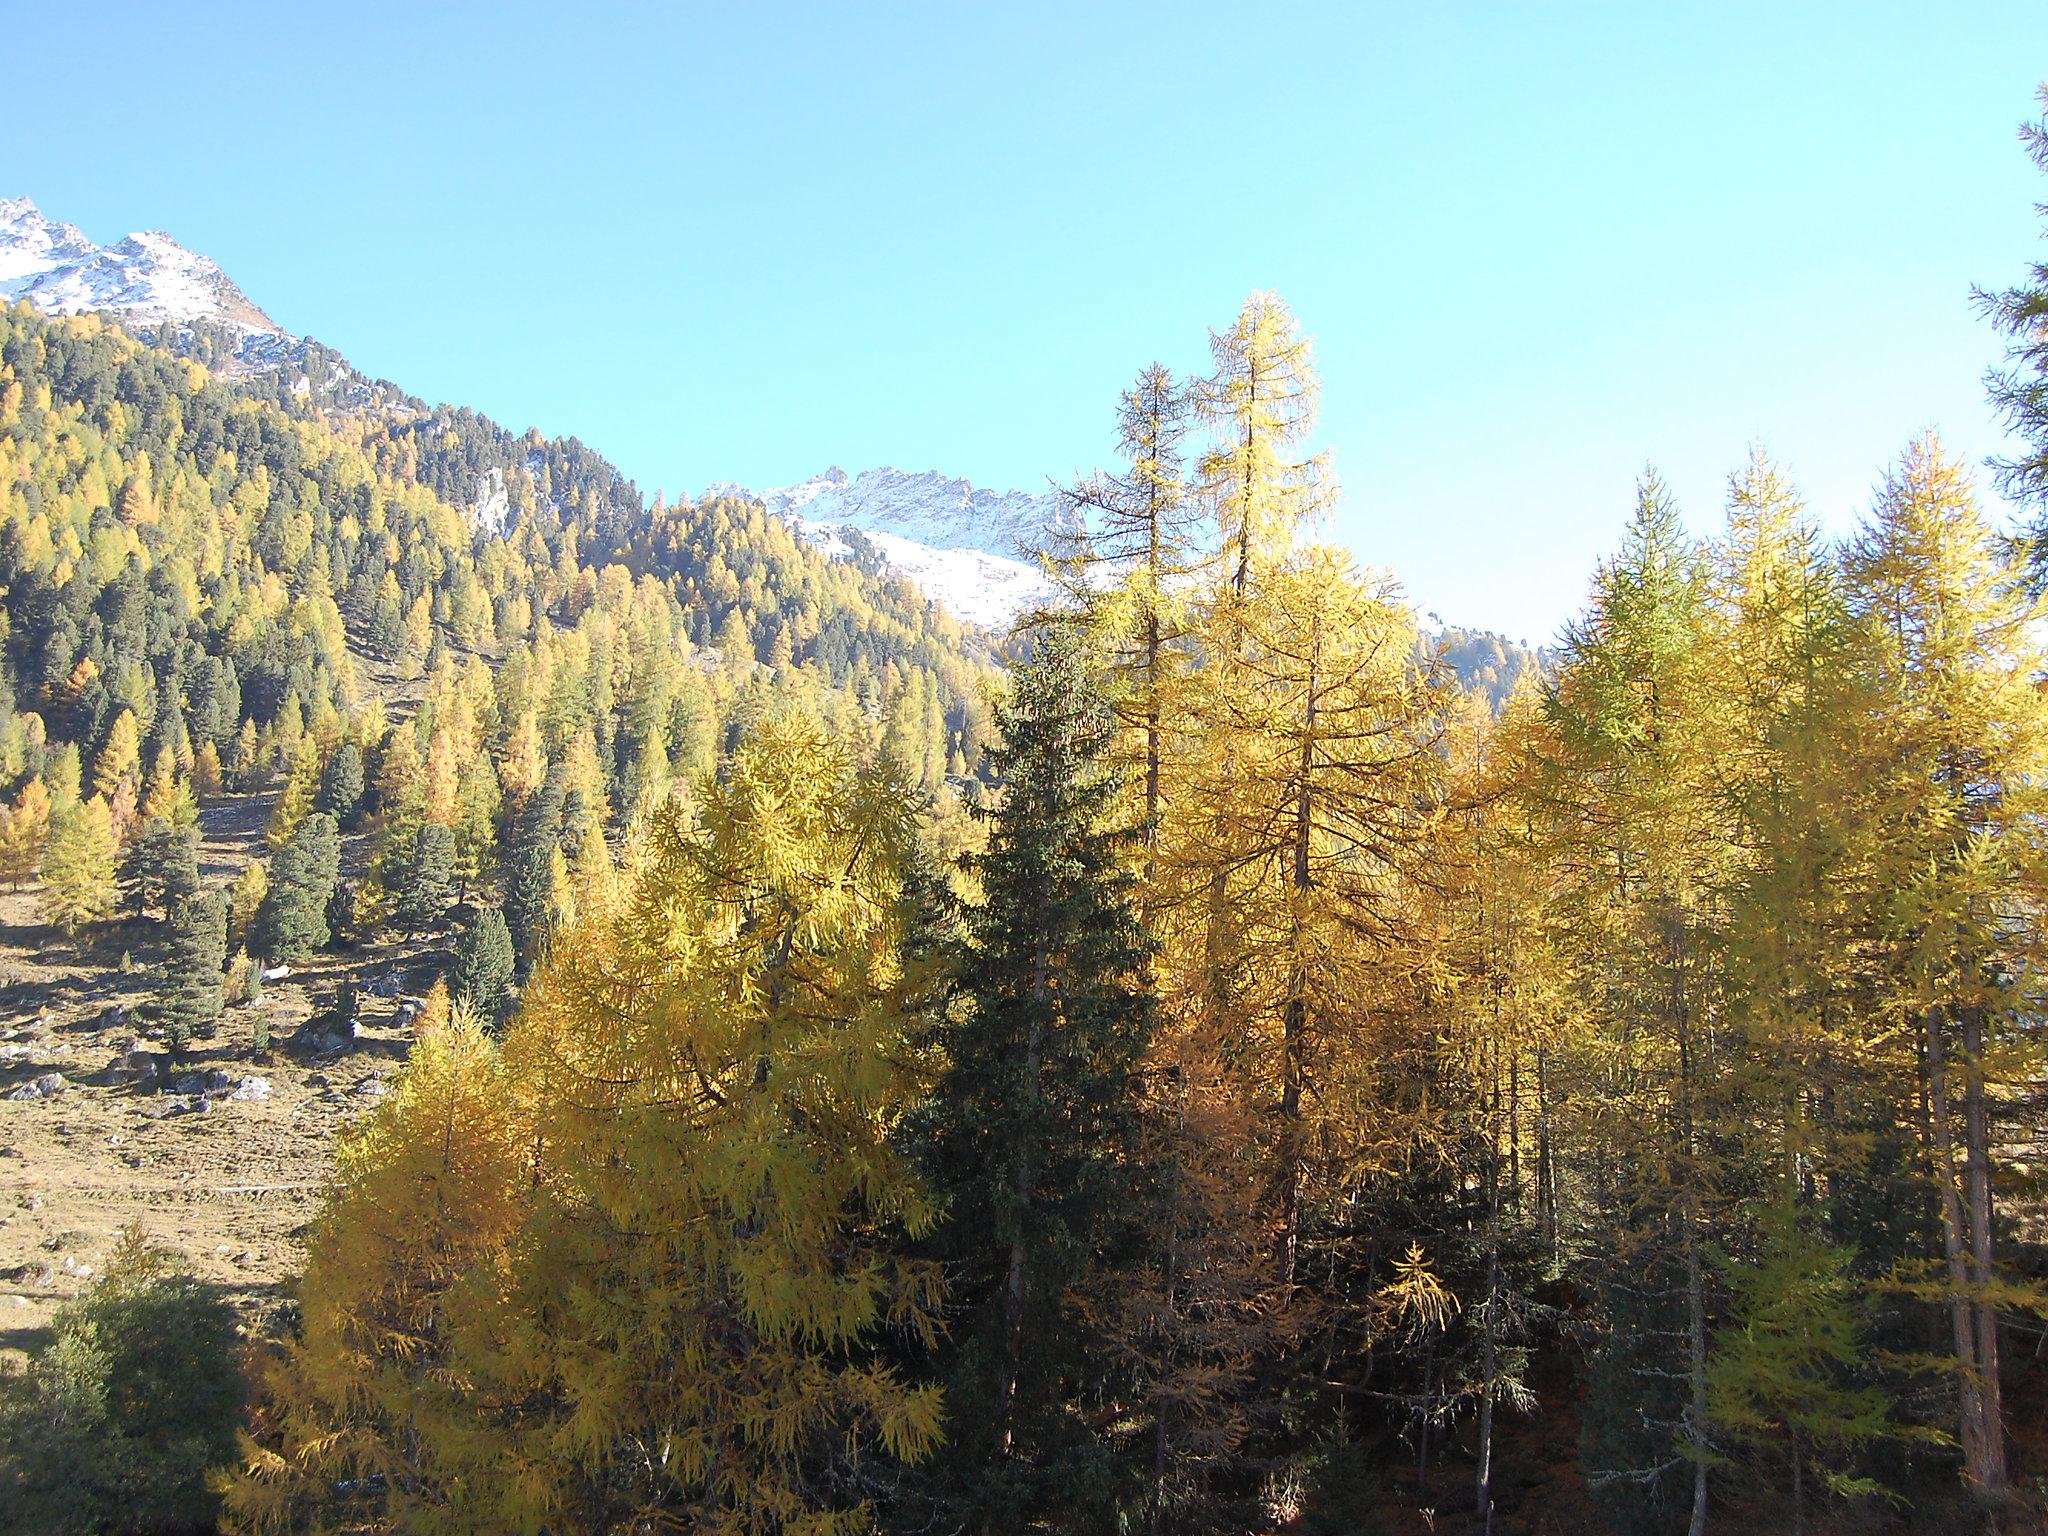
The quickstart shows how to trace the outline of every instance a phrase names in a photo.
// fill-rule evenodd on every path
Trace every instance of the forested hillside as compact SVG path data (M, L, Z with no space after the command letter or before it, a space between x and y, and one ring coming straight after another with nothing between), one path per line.
M7 620L0 767L10 803L5 835L16 880L41 872L50 917L70 929L110 913L124 864L145 907L208 794L284 782L271 842L365 829L376 847L361 883L315 882L316 929L439 924L457 888L493 882L521 860L609 856L650 806L710 768L734 722L800 698L841 731L898 755L918 785L942 795L980 759L989 649L907 588L819 558L749 504L646 508L633 487L578 443L512 437L473 413L399 408L286 411L211 380L201 368L92 320L47 320L20 306L0 319L0 574ZM262 926L258 959L287 958L296 945ZM516 921L527 945L551 922L546 904Z

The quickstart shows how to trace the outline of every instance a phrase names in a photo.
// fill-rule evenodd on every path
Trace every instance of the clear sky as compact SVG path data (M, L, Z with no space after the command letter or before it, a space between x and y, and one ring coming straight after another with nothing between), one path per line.
M1425 4L940 4L155 6L104 2L9 57L0 107L0 194L23 193L100 241L157 226L218 260L273 317L426 397L475 405L510 426L581 435L649 488L794 481L831 464L939 468L994 486L1035 488L1106 456L1116 394L1148 360L1193 370L1251 288L1278 288L1317 339L1326 388L1323 432L1347 491L1332 531L1446 617L1540 641L1581 601L1593 562L1613 545L1642 465L1657 463L1702 528L1718 520L1724 478L1757 440L1788 461L1830 528L1847 527L1899 446L1930 425L1979 460L1997 444L1978 381L1997 345L1968 309L1970 283L2006 284L2039 249L2038 185L2013 136L2048 68L2048 2Z

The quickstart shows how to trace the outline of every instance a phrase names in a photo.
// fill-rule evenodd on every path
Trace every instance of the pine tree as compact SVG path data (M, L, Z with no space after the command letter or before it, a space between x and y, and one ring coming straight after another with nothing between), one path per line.
M339 872L339 840L333 817L319 811L308 816L270 862L267 886L249 928L250 947L273 961L301 960L328 942L330 935L326 912Z
M444 824L428 821L415 830L411 855L405 867L403 885L399 888L397 907L399 921L407 930L417 933L439 925L453 898L455 852L455 834Z
M344 741L337 748L326 766L314 807L332 816L342 828L350 827L363 798L365 787L362 754L354 742Z
M127 871L135 886L136 913L144 914L153 906L168 917L173 905L198 892L197 828L179 827L169 820L158 816L147 821L126 854Z
M167 987L162 1006L166 1039L174 1053L181 1050L191 1039L212 1037L223 1008L223 975L227 957L228 902L221 892L198 894L195 890L180 897L170 909L171 935L165 975Z
M555 900L555 865L559 862L563 797L560 776L552 773L521 809L504 866L503 914L523 971L532 965L548 933Z
M939 1244L956 1279L959 1316L948 1345L946 1377L954 1434L922 1488L940 1524L991 1531L1035 1529L1050 1518L1105 1529L1144 1486L1143 1462L1122 1461L1101 1424L1114 1421L1133 1381L1101 1330L1115 1303L1119 1277L1145 1261L1146 1136L1140 1069L1153 1029L1146 942L1136 914L1129 831L1115 825L1123 787L1107 762L1116 722L1085 675L1074 634L1058 627L1040 636L998 716L1001 741L990 757L1001 788L985 852L970 860L984 899L970 914L956 964L964 1006L941 1032L946 1066L928 1109L912 1126L934 1189L945 1197L949 1221Z

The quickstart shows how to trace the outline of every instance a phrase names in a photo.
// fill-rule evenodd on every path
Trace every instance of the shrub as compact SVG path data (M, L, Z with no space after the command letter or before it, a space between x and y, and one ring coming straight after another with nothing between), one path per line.
M103 1280L56 1315L53 1341L23 1374L6 1380L0 1402L0 1529L48 1533L168 1533L212 1530L217 1507L207 1476L234 1460L244 1391L233 1310L209 1288L171 1269L169 1256L129 1228Z

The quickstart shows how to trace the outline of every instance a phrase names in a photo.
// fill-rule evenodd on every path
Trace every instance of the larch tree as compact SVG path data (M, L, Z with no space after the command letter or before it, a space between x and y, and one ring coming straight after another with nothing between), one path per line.
M42 863L51 823L51 796L39 774L29 779L22 787L0 821L0 875L17 891L24 882L36 878Z
M1559 869L1562 930L1579 957L1576 979L1589 1013L1577 1065L1587 1112L1575 1127L1611 1247L1600 1273L1609 1330L1596 1356L1584 1430L1588 1465L1616 1515L1652 1521L1659 1503L1683 1504L1692 1536L1706 1532L1711 1448L1707 1385L1710 1309L1706 1247L1716 1190L1713 1127L1718 1058L1711 1046L1718 995L1712 933L1725 848L1706 776L1717 755L1711 675L1705 667L1707 568L1660 480L1643 480L1622 552L1597 575L1590 612L1568 633L1565 666L1549 697L1548 764L1538 784Z
M1389 584L1359 581L1345 556L1321 545L1267 571L1240 615L1242 648L1236 666L1205 675L1199 709L1204 723L1233 744L1229 759L1188 787L1200 821L1220 834L1209 855L1237 924L1236 1000L1245 1062L1255 1064L1274 1105L1272 1225L1278 1282L1294 1284L1312 1148L1354 1141L1310 1125L1311 1100L1336 1113L1357 1093L1375 1055L1362 1031L1406 992L1420 958L1407 917L1405 884L1432 832L1439 794L1439 745L1445 701L1438 677L1417 663L1412 621Z
M1314 424L1320 393L1311 340L1301 335L1293 313L1278 294L1261 291L1250 295L1230 330L1211 334L1212 373L1197 386L1200 412L1214 434L1214 444L1201 459L1198 472L1199 496L1214 520L1220 544L1223 589L1229 598L1242 602L1250 592L1257 563L1261 557L1286 555L1295 533L1321 515L1334 500L1334 482L1325 455L1298 456L1298 445Z
M520 1214L519 1189L533 1175L528 1122L484 1024L437 986L423 1011L406 1071L395 1089L338 1147L333 1185L309 1234L297 1332L261 1358L241 1467L225 1493L229 1528L248 1532L357 1531L366 1519L421 1532L475 1529L447 1481L444 1444L483 1430L449 1374L458 1291L477 1265L491 1263Z
M457 1364L483 1427L447 1438L466 1517L474 1525L599 1531L664 1522L722 1536L856 1532L871 1525L876 1478L930 1453L940 1434L939 1389L911 1383L877 1351L885 1333L925 1349L937 1341L942 1274L903 1251L939 1214L916 1171L895 1148L896 1125L923 1086L911 1040L934 978L903 960L913 800L900 776L858 767L846 747L801 713L779 713L753 727L691 825L671 808L650 832L640 867L609 909L589 903L574 931L548 949L503 1049L515 1093L534 1105L519 1224L484 1294L471 1293Z
M2001 1079L2040 1070L2030 1020L2041 1012L2038 872L2044 867L2042 784L2048 761L2048 709L2037 684L2048 664L2038 639L2039 607L2027 594L2024 569L2001 554L1979 512L1968 474L1931 436L1913 444L1883 488L1872 521L1848 556L1859 639L1880 700L1865 724L1865 768L1878 794L1878 887L1888 898L1876 939L1884 958L1878 1015L1918 1037L1925 1166L1940 1215L1945 1283L1937 1288L1949 1311L1958 1378L1960 1438L1968 1481L1992 1496L2007 1486L1998 1313L2003 1276L1997 1260L1992 1164Z
M1064 595L1080 610L1111 706L1132 743L1137 772L1129 776L1142 793L1141 833L1146 843L1146 888L1156 880L1157 847L1163 811L1164 754L1176 706L1171 694L1175 677L1185 669L1188 613L1205 560L1201 530L1203 515L1187 484L1184 443L1191 426L1192 404L1189 388L1155 363L1122 395L1118 416L1119 471L1094 475L1063 492L1063 505L1074 524L1050 557Z
M119 845L112 813L104 799L96 795L86 801L62 804L52 813L48 842L43 856L41 904L46 917L69 934L112 915L118 896L117 880Z

